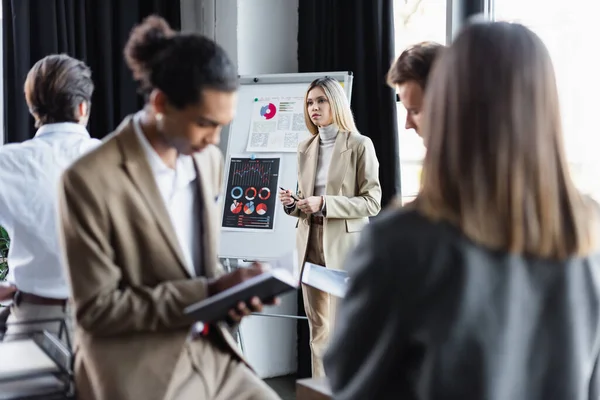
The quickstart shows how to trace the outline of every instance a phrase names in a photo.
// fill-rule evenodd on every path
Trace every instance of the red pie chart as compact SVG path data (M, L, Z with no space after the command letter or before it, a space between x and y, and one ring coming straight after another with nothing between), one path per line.
M262 106L260 112L261 116L268 120L272 119L276 114L276 107L274 104L270 103L269 104Z
M242 203L237 201L238 200L233 200L235 201L231 204L230 209L232 213L237 214L241 212L242 210Z
M256 210L257 214L262 215L266 214L267 210L267 208L266 204L262 203L259 203L256 208Z

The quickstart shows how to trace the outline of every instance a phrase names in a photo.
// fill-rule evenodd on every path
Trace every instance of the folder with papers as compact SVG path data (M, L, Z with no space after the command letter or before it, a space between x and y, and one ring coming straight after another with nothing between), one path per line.
M302 276L302 283L310 286L340 298L344 297L346 293L349 281L349 277L346 271L331 269L318 265L307 262L304 265L304 270Z

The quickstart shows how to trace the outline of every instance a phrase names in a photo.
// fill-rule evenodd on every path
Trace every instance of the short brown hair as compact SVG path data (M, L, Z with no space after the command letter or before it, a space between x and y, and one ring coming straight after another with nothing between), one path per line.
M94 88L90 68L83 62L64 54L54 54L40 60L32 67L27 76L24 87L26 100L30 111L36 118L36 127L46 124L64 122L78 122L76 111L77 106L84 101L90 104Z
M387 78L387 82L389 86L394 87L410 81L415 81L420 85L423 90L426 87L429 75L434 62L444 47L443 45L433 42L423 42L412 46L404 50L388 71Z
M457 225L466 237L488 248L541 258L563 260L571 256L589 255L596 248L597 213L593 201L579 193L571 178L564 148L558 93L554 71L548 51L538 36L522 25L499 22L468 25L436 63L425 96L426 114L423 123L423 134L428 144L423 166L420 190L414 205L432 220L444 220Z

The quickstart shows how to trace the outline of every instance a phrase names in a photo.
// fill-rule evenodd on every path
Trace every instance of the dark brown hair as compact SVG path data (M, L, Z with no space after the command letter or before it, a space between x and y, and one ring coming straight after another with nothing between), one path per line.
M157 16L149 16L140 24L133 28L124 50L125 59L135 78L139 83L141 92L146 98L155 88L164 92L171 104L180 109L189 105L198 103L203 89L207 88L227 92L232 92L238 89L238 77L236 68L223 49L210 39L197 34L184 34L173 31L165 20Z
M36 118L36 127L46 124L64 122L78 122L77 106L83 102L88 103L88 111L91 102L94 86L91 76L91 70L86 64L65 54L50 55L40 60L32 67L27 76L24 87L25 96L30 111Z
M387 78L387 82L389 86L394 87L410 81L416 81L424 90L427 85L429 74L435 60L444 48L444 46L434 42L423 42L412 46L404 50L388 71Z
M592 201L578 192L571 179L564 150L559 101L554 71L548 51L537 35L522 25L496 22L473 24L467 27L436 63L426 95L423 133L428 145L422 171L421 188L414 205L430 218L446 220L457 225L468 238L490 248L549 259L564 259L570 256L589 254L596 246L597 215Z

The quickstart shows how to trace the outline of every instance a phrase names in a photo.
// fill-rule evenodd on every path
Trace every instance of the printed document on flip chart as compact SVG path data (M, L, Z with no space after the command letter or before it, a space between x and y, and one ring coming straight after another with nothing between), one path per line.
M304 117L304 101L303 97L262 97L254 100L251 120L249 130L248 142L246 152L296 152L300 142L311 136L306 127Z

